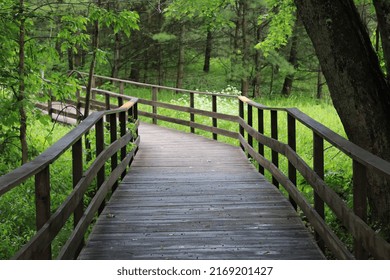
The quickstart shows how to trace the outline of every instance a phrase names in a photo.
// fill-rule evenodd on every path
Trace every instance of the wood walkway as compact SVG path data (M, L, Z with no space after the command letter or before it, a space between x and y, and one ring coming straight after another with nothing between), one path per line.
M140 128L141 142L140 149L130 171L122 182L99 218L79 258L84 259L324 259L323 255L289 203L274 186L264 179L248 161L244 153L238 148L198 136L143 123Z

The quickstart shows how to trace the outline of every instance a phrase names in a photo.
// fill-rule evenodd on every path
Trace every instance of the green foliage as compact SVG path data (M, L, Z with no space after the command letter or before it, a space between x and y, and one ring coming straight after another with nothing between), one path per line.
M268 33L265 39L261 42L256 45L256 48L261 49L265 56L269 55L271 51L275 51L287 44L289 38L292 34L296 19L295 11L296 9L293 0L285 0L281 1L271 0L266 0L266 5L268 9L268 13L264 14L259 17L259 24L269 21Z
M284 56L274 50L270 50L267 55L265 59L265 61L269 62L270 64L278 67L279 74L284 77L288 75L294 74L297 71L293 68L295 67L289 63Z
M224 25L228 25L233 26L226 14L229 11L225 8L230 5L234 5L234 0L196 0L192 1L180 0L175 0L165 9L165 13L168 18L172 18L177 20L186 19L192 19L198 17L205 19L208 24L208 28L214 29L219 28Z
M78 52L79 48L87 50L87 45L90 40L90 36L87 32L87 24L89 23L89 19L84 16L78 15L65 15L61 17L61 22L62 26L57 36L58 39L61 43L61 51L64 52L68 50L68 49L72 49L75 54L79 53Z
M89 17L91 21L97 21L103 26L109 27L113 27L114 33L123 32L129 38L132 30L139 30L138 21L139 23L139 17L138 13L132 11L124 10L119 12L108 10L101 7L92 6L91 11Z
M161 32L163 33L158 33L153 35L152 38L154 40L160 43L163 43L171 41L176 39L176 36L172 34L169 34L165 32Z

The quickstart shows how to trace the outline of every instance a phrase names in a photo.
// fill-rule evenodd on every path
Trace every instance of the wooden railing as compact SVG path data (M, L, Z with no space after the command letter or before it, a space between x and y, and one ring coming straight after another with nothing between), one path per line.
M129 101L123 104L123 97L118 97L117 109L102 111L93 113L64 137L33 160L10 173L0 177L0 196L17 187L30 178L35 178L36 222L37 233L15 254L14 259L52 259L51 243L73 214L74 229L69 238L59 253L58 259L72 259L76 258L84 243L84 236L95 215L102 210L106 198L110 191L114 191L119 179L123 177L136 152L139 139L137 135L138 119L137 105L138 101L136 98L126 97ZM69 149L72 154L72 172L73 190L63 203L51 214L51 180L56 178L56 174L50 171L50 166ZM84 171L83 157L87 155L83 152L83 137L88 135L94 129L95 135L95 160L90 162L89 167ZM84 209L84 197L88 188L96 178L96 192L86 209ZM109 160L111 172L106 177L105 166ZM110 107L110 100L112 96L107 94L107 107ZM127 126L129 122L133 123L134 129L130 130ZM89 158L92 151L87 151ZM106 148L105 143L110 143ZM108 129L109 133L104 132Z
M357 146L295 108L272 108L257 103L245 97L238 96L238 115L221 114L217 112L218 98L237 98L231 95L186 90L140 83L101 76L95 76L95 78L116 83L121 94L125 94L125 86L129 85L151 89L151 101L141 98L139 103L152 107L152 112L140 111L140 116L150 118L154 124L159 120L165 121L189 127L192 134L196 129L211 132L213 139L217 139L217 134L238 139L241 147L254 160L259 164L259 172L264 173L264 168L272 174L272 181L275 186L282 185L288 193L290 201L295 209L300 209L313 227L319 247L323 250L328 249L339 259L363 259L367 258L384 259L390 259L390 244L386 241L367 224L367 172L372 172L390 179L390 163ZM343 199L330 187L324 182L324 141L328 142L353 160L353 210L349 207ZM298 121L312 131L313 161L313 168L296 153L296 144L297 140L296 127ZM325 219L325 204L330 209L355 240L352 253L332 230ZM180 106L158 101L158 90L172 91L190 95L190 106ZM297 171L301 174L306 181L313 189L313 206L297 188ZM194 95L211 95L212 105L209 111L194 108ZM278 140L279 128L278 124L281 114L285 114L287 121L287 143ZM181 119L159 113L159 108L165 108L188 113L188 119ZM218 127L218 120L225 120L238 124L237 129L227 130ZM288 170L285 175L279 168L279 156L284 156L288 161ZM195 115L211 117L211 124L207 125L195 122ZM265 127L264 114L270 113L270 136L266 136L264 132ZM271 148L271 158L267 159L264 152L265 147ZM257 128L253 127L253 123L257 123ZM257 148L253 145L257 141Z
M320 247L323 247L323 242L339 259L350 259L355 257L359 259L370 257L381 259L390 259L390 245L366 224L367 210L367 171L374 172L379 175L390 179L390 163L364 150L332 131L295 108L272 108L261 105L243 97L239 97L240 111L239 121L241 130L239 136L241 144L251 157L273 174L273 182L276 186L280 183L290 195L290 200L295 208L299 206L315 230ZM324 181L324 139L353 160L353 209L350 209L347 205ZM296 152L296 125L297 121L309 128L313 134L313 170ZM324 213L324 204L330 208L355 239L354 257L326 223ZM314 207L309 203L296 187L296 178L297 170L314 190ZM277 118L280 113L285 113L287 118L287 126L288 144L278 141L277 126ZM270 112L271 122L271 138L263 135L264 121L264 112ZM278 167L279 154L288 158L288 175L283 174ZM257 130L250 126L253 108L258 110L258 122L259 126ZM271 161L264 158L264 146L271 148L272 152ZM257 150L249 143L255 138L259 144ZM243 106L247 105L247 122L245 122ZM244 131L246 132L248 141L245 140Z
M217 139L219 135L235 139L250 158L258 163L260 172L264 174L266 168L272 175L272 181L275 186L281 185L287 192L293 207L301 210L314 229L319 248L328 249L339 259L361 259L365 258L390 259L390 245L366 223L367 207L367 172L373 172L390 179L390 163L364 150L332 131L295 108L272 108L257 103L245 97L186 90L140 83L100 76L94 78L117 84L119 93L98 89L93 89L94 94L103 95L105 102L95 100L94 105L107 109L122 106L123 101L132 99L125 92L135 93L138 87L150 88L151 98L139 98L138 103L145 107L138 110L138 115L144 119L150 119L153 124L160 120L188 127L190 132L195 133L196 129L208 132L213 139ZM324 181L324 141L328 142L353 160L353 185L354 205L352 210ZM58 231L58 217L64 214L61 212L50 217L31 244L27 244L27 253L23 250L15 257L26 258L34 256L30 252L32 247L37 252L43 248L44 240L52 240L53 233ZM297 122L301 123L313 132L313 168L299 156L296 150L297 143L296 126ZM325 218L325 204L355 239L354 248L351 252L335 233L331 229ZM189 106L181 106L159 101L159 95L165 91L177 92L189 95ZM238 101L237 115L223 114L217 111L218 100L222 98L233 98ZM306 181L313 189L313 206L297 187L297 171L301 174ZM210 110L196 109L194 100L196 95L210 95L211 103ZM282 132L278 123L283 113L287 121L287 143L282 142L278 137ZM47 179L47 162L35 172L30 173L30 177L37 174L37 185ZM162 108L187 113L186 119L162 113ZM280 155L288 159L288 169L285 173L278 168ZM270 122L270 135L264 132L266 129L265 114L269 114ZM93 124L85 124L87 128L78 128L78 140L83 133L91 128ZM230 129L221 129L219 120L231 122ZM201 116L211 119L207 124L197 122L195 116ZM20 171L13 174L20 179L12 187L25 180ZM79 93L74 104L80 108L83 100ZM272 149L270 159L264 154L265 147ZM107 121L114 127L116 119L110 117ZM73 137L67 146L75 145L77 140ZM110 100L113 98L118 99L117 105L111 105ZM60 257L72 258L67 253L61 252ZM65 208L68 215L77 208ZM123 113L119 117L121 124L125 123ZM115 133L111 133L111 141L115 141ZM0 182L0 187L7 181L2 178ZM135 120L137 111L135 106L133 114ZM2 186L0 194L8 190ZM80 173L76 172L74 176L79 179ZM80 149L80 142L74 149ZM102 131L101 125L96 130ZM131 84L130 90L125 88ZM122 158L126 155L122 151ZM93 170L100 169L100 165ZM75 244L71 248L78 248ZM95 206L100 204L100 199ZM76 243L80 242L79 236ZM115 110L110 112L120 112Z

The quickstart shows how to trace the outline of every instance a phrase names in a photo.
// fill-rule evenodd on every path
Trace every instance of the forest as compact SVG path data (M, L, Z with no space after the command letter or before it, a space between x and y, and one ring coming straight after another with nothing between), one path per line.
M364 149L388 161L390 156L390 3L386 0L305 1L301 0L98 0L1 0L0 5L0 176L31 160L73 128L53 122L34 105L39 102L46 102L51 99L62 100L72 97L81 84L86 87L86 103L93 87L111 89L113 85L93 80L95 74L145 83L218 93L247 96L260 103L271 106L296 107ZM13 255L35 232L33 216L34 189L27 185L0 197L0 259L6 259ZM368 174L370 184L368 188L369 220L373 227L390 241L390 185L386 179ZM333 162L325 176L328 183L351 205L351 169L337 153L327 155ZM72 187L62 183L59 177L52 199L55 206L61 202ZM71 171L60 166L54 166L61 178L69 177ZM170 95L164 99L173 104L181 104L181 95ZM342 231L342 226L334 222L335 231ZM223 111L236 110L227 104ZM59 236L58 243L64 242Z

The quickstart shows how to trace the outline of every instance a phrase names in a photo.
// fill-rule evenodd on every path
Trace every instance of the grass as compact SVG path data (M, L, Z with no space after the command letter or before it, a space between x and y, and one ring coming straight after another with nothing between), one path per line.
M342 136L346 137L342 124L336 112L329 99L319 100L313 98L309 96L299 95L295 94L288 98L274 95L261 97L254 101L270 107L296 107L306 114ZM325 175L325 181L351 208L352 204L352 194L351 189L352 179L352 162L350 158L326 141L324 141ZM296 126L297 144L297 154L311 167L313 167L313 132L298 121ZM325 209L327 222L330 226L351 249L352 247L352 239L329 208ZM159 101L189 107L189 96L185 94L178 94L163 91L159 93ZM233 115L237 115L238 111L238 102L236 98L218 98L218 112ZM308 185L304 178L298 172L297 181L297 187L310 203L313 203L314 196L312 187ZM287 144L287 114L279 111L278 122L279 140ZM211 98L208 96L196 96L195 101L195 108L210 111L211 109ZM177 112L169 109L159 108L157 113L164 115L185 120L189 120L189 113L181 112ZM238 132L238 124L226 121L218 121L218 127L229 130ZM271 136L270 113L265 111L264 116L265 135ZM171 123L159 121L159 124L171 128L188 132L188 127ZM288 160L282 156L279 156L279 166L284 174L288 174ZM129 94L145 98L150 95L148 90L140 90L130 89ZM197 116L195 122L212 126L211 118L207 117ZM236 146L239 144L237 140L219 136L219 140ZM212 133L196 130L196 133L211 138ZM271 158L271 149L265 148L265 157L270 160ZM254 122L253 127L257 127L257 119L256 110L254 110ZM140 110L152 111L150 106L141 106ZM271 174L266 171L266 176L271 182ZM300 213L304 221L305 219L303 213ZM143 121L151 121L144 118ZM282 190L285 195L288 196L286 192ZM256 148L257 144L255 141L254 145Z
M0 245L0 259L10 258L35 232L35 220L34 191L33 182L30 180L21 186L0 197L0 237L2 241ZM345 136L341 122L327 94L323 100L317 100L308 93L313 86L297 80L296 84L298 88L304 89L303 93L294 92L290 97L286 98L276 94L265 94L254 101L272 107L295 107L339 134ZM188 66L184 87L188 89L226 93L234 95L238 93L238 87L237 82L225 80L228 74L222 64L213 59L211 72L207 74L202 72L197 64ZM325 180L347 203L351 205L351 160L325 141ZM29 139L33 156L37 155L63 136L71 128L53 124L47 120L35 121L30 125ZM56 175L52 180L52 212L64 201L72 189L71 174L71 153L66 153L50 167ZM311 130L297 122L297 153L312 167L313 154L312 141L313 136ZM158 94L158 101L185 106L189 106L189 95L162 90ZM233 115L238 115L238 100L234 98L218 98L218 112ZM330 210L326 208L326 219L331 226L347 243L351 244L351 238L345 232ZM72 227L72 220L70 220L53 244L54 255L59 251L61 246L69 235ZM151 100L151 90L138 88L126 85L125 94ZM282 142L287 142L287 117L285 113L280 113L278 118L279 138ZM210 96L195 95L195 108L210 111L212 106ZM0 159L0 174L5 173L16 167L17 163L12 162L12 155L6 159L3 155ZM298 176L297 185L301 192L312 202L312 190L301 176ZM159 108L159 114L189 120L188 113ZM238 124L230 122L219 120L218 127L233 131L238 131ZM168 127L189 132L189 128L185 126L159 121L159 123ZM212 126L212 120L208 117L196 116L195 122ZM266 135L270 136L270 116L266 112L264 122ZM237 140L226 137L219 136L219 140L235 146L239 144ZM287 175L287 160L280 156L280 168ZM140 104L139 109L143 111L152 112L152 107ZM196 133L211 138L213 134L196 129ZM281 79L276 77L274 88L280 87ZM265 157L271 159L271 151L266 149ZM115 91L114 85L104 85L107 89ZM254 111L254 127L257 127L256 109ZM265 82L261 90L266 93L268 86ZM271 175L266 172L266 176L270 181ZM174 86L173 82L168 82L167 86ZM150 122L150 119L142 118L142 120ZM14 157L18 157L16 151Z

